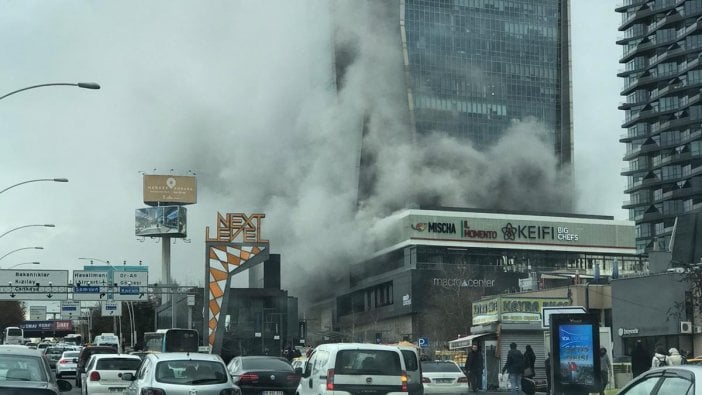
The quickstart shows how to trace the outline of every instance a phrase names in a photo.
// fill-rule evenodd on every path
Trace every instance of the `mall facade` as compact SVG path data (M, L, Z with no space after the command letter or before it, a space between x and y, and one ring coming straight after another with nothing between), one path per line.
M647 273L647 265L642 257L636 254L633 224L627 221L616 221L610 216L507 212L442 208L404 210L384 219L377 228L385 230L377 236L374 257L350 267L344 284L338 287L335 297L319 301L304 309L308 331L308 344L330 341L393 342L404 340L423 343L428 353L448 348L448 341L470 334L478 319L480 325L497 325L500 321L474 315L472 304L483 299L508 294L517 298L520 293L580 284L606 282L608 278ZM515 304L515 314L507 315L514 322L539 320L540 315L526 314L526 305ZM565 290L554 301L564 305L569 301L569 292ZM602 316L603 321L612 321L608 313Z

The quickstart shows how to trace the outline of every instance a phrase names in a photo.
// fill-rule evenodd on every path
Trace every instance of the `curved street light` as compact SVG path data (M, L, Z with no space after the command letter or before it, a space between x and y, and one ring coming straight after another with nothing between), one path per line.
M26 265L38 265L41 263L37 261L33 261L35 262L25 262L16 264L9 267L6 269L11 269L19 266Z
M63 183L68 182L68 178L44 178L40 179L36 179L24 181L10 186L2 190L0 190L0 194L12 188L25 184L35 182L49 181L52 182L61 182Z
M98 261L96 262L104 263L110 266L112 266L109 260L103 260L98 258L86 257L80 257L76 259L83 260L90 260L90 263L92 266L93 262L94 261Z
M55 227L55 225L53 224L32 224L28 225L20 226L9 230L4 233L0 234L0 238L1 238L9 233L23 228L32 227L38 227L36 226L43 227Z
M10 92L0 97L0 101L1 100L11 95L24 91L37 88L51 86L73 86L86 89L91 89L95 90L100 89L100 85L96 83L92 82L80 82L76 83L48 83L30 86Z
M39 247L41 246L37 247L26 247L20 248L10 251L4 255L0 257L0 260L4 259L7 256L15 252L23 250L32 249L43 249L43 247Z

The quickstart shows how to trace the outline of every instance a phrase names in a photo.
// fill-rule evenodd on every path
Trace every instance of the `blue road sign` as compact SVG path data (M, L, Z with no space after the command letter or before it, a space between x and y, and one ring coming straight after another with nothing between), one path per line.
M141 293L139 287L135 286L123 286L119 287L119 294L122 295L133 295Z
M77 286L75 287L74 288L74 293L99 293L100 291L100 287L98 286Z
M429 346L429 339L426 337L422 337L418 338L418 344L420 348L428 348Z

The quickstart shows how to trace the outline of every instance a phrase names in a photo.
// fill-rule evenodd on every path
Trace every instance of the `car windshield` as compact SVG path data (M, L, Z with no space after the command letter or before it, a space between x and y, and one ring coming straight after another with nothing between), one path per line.
M48 381L45 371L42 366L43 363L40 357L34 357L19 355L4 354L0 356L0 376L3 381Z
M288 371L293 372L292 366L286 361L280 359L274 358L252 358L248 359L242 359L242 367L247 370L271 370Z
M136 370L139 366L142 360L132 358L102 358L97 361L95 370Z
M462 372L460 368L456 364L448 362L425 362L424 360L421 364L422 370L424 373L431 372Z
M71 352L65 352L62 354L62 358L78 358L80 353L81 352L73 351Z
M226 383L228 380L224 364L220 362L212 361L184 360L167 361L159 362L156 367L155 374L156 381L164 383L188 385L201 385L222 383Z

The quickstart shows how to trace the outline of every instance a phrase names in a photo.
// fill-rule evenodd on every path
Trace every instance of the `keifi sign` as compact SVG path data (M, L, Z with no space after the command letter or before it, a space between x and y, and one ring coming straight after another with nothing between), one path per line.
M541 316L543 307L569 306L571 304L568 298L538 298L520 297L498 296L499 297L477 301L472 303L472 325L479 325L498 321L503 322L522 322L541 321Z

